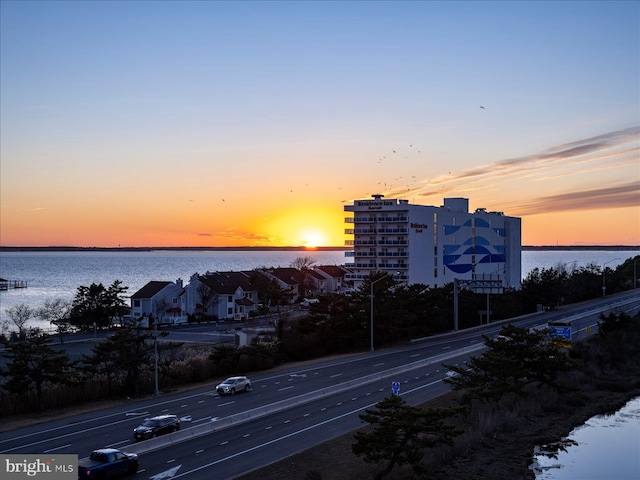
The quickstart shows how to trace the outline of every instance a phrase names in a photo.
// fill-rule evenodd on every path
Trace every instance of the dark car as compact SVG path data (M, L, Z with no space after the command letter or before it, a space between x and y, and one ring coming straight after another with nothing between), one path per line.
M180 419L175 415L163 415L145 419L143 423L134 429L134 437L136 441L145 440L160 435L174 432L180 429Z
M104 479L112 477L119 477L125 474L133 475L137 472L139 467L137 454L127 453L115 449L107 448L95 450L91 453L90 457L78 460L78 478L97 478Z

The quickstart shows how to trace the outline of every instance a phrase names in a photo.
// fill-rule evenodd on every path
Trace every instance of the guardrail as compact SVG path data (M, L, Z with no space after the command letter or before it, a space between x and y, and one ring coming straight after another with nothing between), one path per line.
M213 419L208 423L192 427L137 443L123 449L128 452L142 454L171 444L201 436L221 430L258 418L263 417L293 407L335 394L352 388L361 386L416 369L424 367L441 361L484 348L484 343L475 346L467 347L435 356L369 375L294 397L225 417Z

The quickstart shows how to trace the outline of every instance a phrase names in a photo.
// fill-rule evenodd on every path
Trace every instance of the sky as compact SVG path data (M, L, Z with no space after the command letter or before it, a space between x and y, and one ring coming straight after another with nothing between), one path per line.
M284 1L112 1L0 0L0 246L162 247L171 246L343 246L347 239L344 206L377 193L423 205L442 206L444 197L468 197L471 212L480 207L522 218L522 245L640 245L640 1Z

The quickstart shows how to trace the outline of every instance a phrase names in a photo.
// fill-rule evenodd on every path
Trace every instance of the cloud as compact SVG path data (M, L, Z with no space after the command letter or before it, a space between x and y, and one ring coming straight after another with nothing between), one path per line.
M615 180L608 180L609 185L605 188L575 190L564 193L527 198L511 205L509 214L519 216L563 211L620 208L640 205L639 182L629 182L628 168L638 165L640 125L556 146L535 154L502 160L433 178L412 193L421 197L441 197L451 194L458 196L473 193L480 197L492 191L502 190L498 185L502 182L517 186L519 192L538 191L544 187L536 186L543 182L547 188L551 181L591 172L620 170L620 181L612 184ZM623 148L623 144L635 143L632 147ZM524 183L533 181L539 182L533 186ZM559 183L559 188L568 188Z
M545 196L534 199L525 204L515 206L513 215L518 216L534 215L548 212L588 210L610 208L637 207L640 203L640 180L621 185L605 188L571 192L563 194Z

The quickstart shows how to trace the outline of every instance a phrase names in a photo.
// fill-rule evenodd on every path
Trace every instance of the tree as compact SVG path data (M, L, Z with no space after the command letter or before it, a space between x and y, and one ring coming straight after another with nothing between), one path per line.
M37 317L37 311L25 304L19 304L4 309L9 319L9 323L18 329L18 336L19 340L26 340L26 323L32 318Z
M65 351L59 351L48 345L49 337L41 334L32 336L21 342L4 344L6 349L1 355L7 359L6 370L2 370L0 374L10 379L1 387L11 392L26 398L29 391L35 387L38 406L39 411L44 411L44 401L43 388L46 383L57 384L73 384L73 367Z
M316 264L316 260L308 256L301 256L295 258L290 264L291 267L301 271L308 270L312 268Z
M568 357L555 346L547 341L547 330L533 331L507 324L501 330L499 335L495 340L483 335L487 349L480 357L472 357L464 367L444 364L442 365L457 374L446 378L445 382L450 383L455 390L464 390L471 396L484 401L498 401L509 392L524 396L524 387L534 380L558 389L555 380L560 372L569 369L572 365Z
M54 300L46 300L44 306L37 311L37 316L55 326L60 338L60 343L63 344L63 334L68 332L70 325L68 321L71 310L71 302L61 299L56 299Z
M446 420L456 414L461 409L457 408L437 409L423 409L409 405L399 396L394 395L384 399L377 404L375 409L367 409L364 414L359 415L361 419L374 427L372 431L360 431L355 434L355 442L352 446L352 450L355 455L360 456L368 463L378 463L386 462L385 467L375 475L374 479L380 479L389 474L395 465L401 466L405 464L411 465L416 473L424 473L425 469L423 462L424 450L442 444L452 444L454 437L461 432L455 426L447 424Z
M123 286L121 281L117 280L106 289L103 284L97 284L93 283L89 287L83 286L78 287L72 306L70 317L70 322L74 325L86 328L90 328L94 325L99 328L104 328L110 326L112 319L120 317L126 312L126 302L123 296L129 288Z

